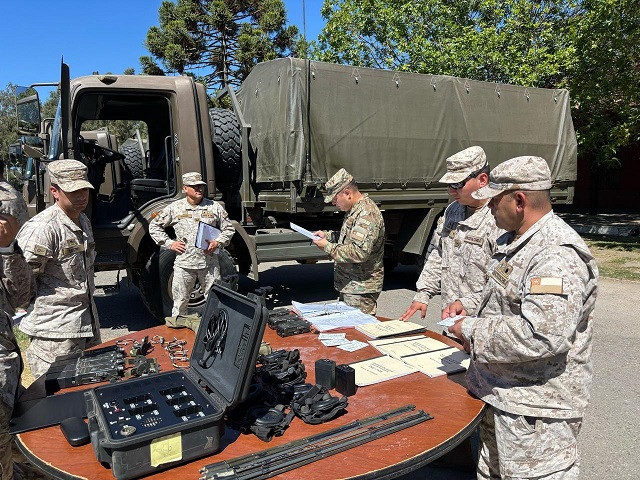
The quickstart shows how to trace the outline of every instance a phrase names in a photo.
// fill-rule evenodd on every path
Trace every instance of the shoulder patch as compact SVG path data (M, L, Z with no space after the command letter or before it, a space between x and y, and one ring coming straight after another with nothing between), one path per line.
M554 294L563 295L563 277L531 277L530 294Z

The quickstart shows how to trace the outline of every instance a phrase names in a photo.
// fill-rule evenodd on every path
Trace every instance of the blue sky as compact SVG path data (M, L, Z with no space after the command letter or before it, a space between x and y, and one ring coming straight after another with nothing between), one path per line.
M3 3L1 11L4 19L4 26L0 30L0 89L4 89L9 82L19 85L27 85L38 82L55 82L59 81L60 61L62 57L69 64L72 77L91 74L95 71L118 73L131 66L139 71L139 56L148 54L143 44L148 28L158 23L157 12L162 0L111 0L105 1L79 0L30 0L8 0ZM305 0L307 39L316 39L324 24L320 11L323 0ZM301 33L303 29L302 0L285 0L289 23L297 25Z

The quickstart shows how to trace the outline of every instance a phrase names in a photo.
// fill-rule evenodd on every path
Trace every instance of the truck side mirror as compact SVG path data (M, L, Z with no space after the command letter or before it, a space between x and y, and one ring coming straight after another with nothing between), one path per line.
M21 90L25 87L16 87L16 101L17 123L17 127L19 135L37 135L40 130L40 126L41 116L39 99L37 94L27 95L29 91L33 92L33 89Z

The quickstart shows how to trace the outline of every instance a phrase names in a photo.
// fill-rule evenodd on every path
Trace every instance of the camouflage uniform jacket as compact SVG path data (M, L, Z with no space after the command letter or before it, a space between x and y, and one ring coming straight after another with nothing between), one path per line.
M365 194L362 199L355 203L352 208L346 215L340 232L330 231L324 232L328 241L323 250L335 261L334 288L341 293L359 294L381 292L383 282L383 260L385 236L384 220L380 211L373 201Z
M12 317L16 308L29 303L31 294L31 270L21 254L17 251L13 253L0 253L1 268L0 307L0 382L1 387L0 392L0 400L9 406L13 406L15 395L20 377L21 363L19 348L12 327Z
M426 304L432 296L441 294L443 306L460 299L470 315L476 312L478 296L482 291L488 279L487 269L492 256L496 250L496 240L505 231L498 228L487 204L465 219L466 207L455 200L446 209L439 221L427 251L425 265L416 284L417 292L413 300Z
M219 203L205 198L197 205L190 205L185 197L172 203L165 207L149 224L149 232L154 241L162 246L168 246L173 242L164 229L172 225L176 235L176 239L182 240L186 245L186 251L176 256L175 265L186 269L200 269L207 268L215 262L213 255L208 255L201 249L195 246L198 224L201 221L218 228L221 232L217 239L222 247L227 246L235 232L233 225L228 218L228 214Z
M28 219L28 212L26 203L21 193L16 190L12 185L5 180L0 180L0 186L15 195L16 199L6 203L6 209L3 205L3 212L11 215L15 217L19 225L22 226Z
M533 225L517 240L512 232L504 235L498 240L498 250L490 264L490 279L482 294L478 318L465 318L462 324L462 333L470 341L472 360L467 380L469 390L495 408L517 415L552 418L578 418L583 416L588 401L592 377L592 364L591 360L593 311L596 299L598 270L594 259L580 236L551 211Z
M25 258L31 267L36 283L36 297L32 313L20 323L20 329L27 335L46 338L69 338L92 337L95 329L99 330L99 320L93 297L95 288L94 277L95 244L89 220L84 214L80 214L79 225L73 222L58 205L54 204L28 221L18 233L17 240Z

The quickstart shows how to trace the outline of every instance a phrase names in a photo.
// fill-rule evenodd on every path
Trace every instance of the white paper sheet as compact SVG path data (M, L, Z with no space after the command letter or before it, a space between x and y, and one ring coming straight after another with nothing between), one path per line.
M306 229L292 222L290 222L290 227L297 232L312 240L317 240L321 238L321 237L314 235L313 234L313 233Z

